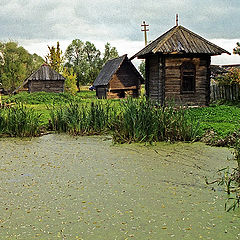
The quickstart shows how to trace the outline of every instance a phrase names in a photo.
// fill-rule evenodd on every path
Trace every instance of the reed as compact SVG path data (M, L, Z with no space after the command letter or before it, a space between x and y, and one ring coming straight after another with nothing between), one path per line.
M199 128L199 123L188 114L185 109L180 108L176 108L174 105L170 104L166 107L158 106L149 100L145 99L132 99L130 98L122 102L122 107L121 114L119 114L117 120L114 125L114 129L113 138L115 142L143 142L164 141L191 141L196 139L198 134Z
M94 101L89 104L88 103L76 102L71 103L66 106L55 107L51 109L50 115L51 119L51 128L56 131L61 132L67 132L74 135L89 135L98 134L106 132L111 129L113 120L116 114L114 109L109 102L98 101Z
M37 136L40 134L42 125L41 124L40 118L41 114L35 113L37 112L30 108L28 108L22 104L17 104L15 106L1 110L0 117L0 121L1 121L0 125L0 130L1 132L10 136L19 137L30 137Z

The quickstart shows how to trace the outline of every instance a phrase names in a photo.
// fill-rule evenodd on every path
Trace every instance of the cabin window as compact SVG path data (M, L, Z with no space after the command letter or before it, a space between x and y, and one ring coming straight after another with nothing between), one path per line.
M196 78L196 70L195 65L191 62L186 62L182 64L181 69L181 92L184 93L193 93L195 92Z

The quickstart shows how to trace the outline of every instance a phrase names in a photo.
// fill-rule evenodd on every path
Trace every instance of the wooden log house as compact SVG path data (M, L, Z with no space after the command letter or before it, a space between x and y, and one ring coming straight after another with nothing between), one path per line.
M16 89L13 93L16 93L24 90L30 92L30 93L35 92L50 92L59 93L64 92L64 86L65 78L60 74L53 69L47 64L43 64L39 69L32 74L25 80L21 86Z
M109 99L118 98L124 98L128 96L138 97L141 85L144 81L140 74L128 58L126 54L122 56L108 61L100 72L98 76L92 85L96 88L96 96L99 98L105 98Z
M133 56L131 59L136 57L140 59L145 59L146 73L146 79L145 88L147 97L158 102L163 105L167 101L173 100L176 104L189 105L208 106L210 99L210 68L211 56L218 55L225 53L230 54L230 53L189 30L181 26L176 25Z

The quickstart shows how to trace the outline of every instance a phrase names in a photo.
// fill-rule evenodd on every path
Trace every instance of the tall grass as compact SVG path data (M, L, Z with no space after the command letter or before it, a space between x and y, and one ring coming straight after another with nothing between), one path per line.
M88 135L104 133L105 132L112 128L112 124L113 120L116 115L116 109L112 107L111 103L104 101L94 101L89 104L87 103L77 102L71 103L65 106L60 106L58 107L54 106L51 110L50 115L51 119L50 124L52 129L59 132L67 132L74 135Z
M115 142L143 142L164 141L191 141L197 138L199 127L199 123L194 119L183 109L177 109L171 104L164 108L160 106L156 106L153 102L144 98L139 100L140 99L132 99L130 98L122 103L122 110L120 115L119 113L117 120L114 125L114 129L113 138Z
M17 104L16 106L9 108L0 110L0 132L7 135L17 137L15 136L22 137L27 137L38 136L40 133L41 129L41 125L40 118L41 114L36 113L36 111L21 104Z

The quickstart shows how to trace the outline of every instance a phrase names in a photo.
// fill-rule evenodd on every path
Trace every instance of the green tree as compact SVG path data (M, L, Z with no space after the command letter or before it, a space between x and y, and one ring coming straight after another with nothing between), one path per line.
M145 66L145 61L142 61L138 68L139 70L139 71L144 79L145 80L146 79Z
M37 55L34 56L28 53L24 48L20 46L15 42L10 41L5 43L0 42L0 78L4 89L10 92L11 92L16 89L19 85L21 85L28 75L30 75L35 69L36 71L35 66L39 66L40 62L42 63L37 56ZM34 65L33 61L34 57L36 61L35 64L37 65Z
M46 61L53 69L59 73L61 73L63 72L63 68L64 58L62 55L63 53L61 49L60 50L60 46L59 42L57 42L57 46L51 46L53 47L48 46L49 52L47 56L46 57Z
M67 61L65 65L66 67L70 68L72 67L77 75L77 85L79 89L81 84L82 85L92 84L96 78L103 66L108 60L119 56L115 47L112 47L108 42L105 46L105 50L103 55L101 59L101 52L96 48L94 44L88 41L84 42L76 38L67 48L65 53L65 57Z
M233 54L237 54L240 55L240 42L237 42L236 45L237 45L233 50Z
M117 51L116 47L111 47L110 43L107 42L105 45L105 48L103 57L102 61L103 59L103 64L105 64L108 60L119 57L118 51Z
M67 61L65 65L65 66L69 68L73 67L74 71L77 75L77 85L79 89L81 85L85 85L93 82L97 76L99 72L102 67L101 52L97 49L93 43L87 41L86 43L85 43L78 39L76 39L72 41L72 42L67 48L65 53L65 57Z
M63 76L64 76L66 80L65 81L64 87L65 91L69 93L75 95L78 90L76 83L77 83L77 77L73 70L73 68L67 69L68 68L64 68L63 72Z

